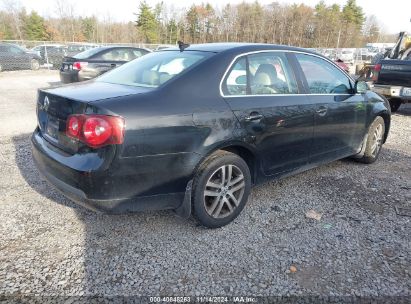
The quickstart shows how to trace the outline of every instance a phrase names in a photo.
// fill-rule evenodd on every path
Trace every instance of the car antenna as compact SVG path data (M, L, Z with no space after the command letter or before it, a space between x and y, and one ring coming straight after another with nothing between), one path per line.
M178 43L178 46L180 50L180 52L182 52L191 45L189 44L187 44L181 41L176 42Z

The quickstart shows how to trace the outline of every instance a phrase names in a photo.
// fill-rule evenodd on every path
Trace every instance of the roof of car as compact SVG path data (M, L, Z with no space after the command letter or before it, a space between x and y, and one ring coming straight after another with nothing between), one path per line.
M188 46L185 50L196 51L205 51L218 53L232 50L233 51L243 52L263 50L289 50L305 52L310 53L314 53L313 51L301 48L294 47L282 45L269 44L259 43L207 43L205 44L193 44ZM160 51L179 50L178 46L173 48L170 48Z

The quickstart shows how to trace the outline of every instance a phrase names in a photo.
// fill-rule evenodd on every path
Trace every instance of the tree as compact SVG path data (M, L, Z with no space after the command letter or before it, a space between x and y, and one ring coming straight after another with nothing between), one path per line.
M356 4L356 0L347 0L347 2L344 6L342 10L342 20L344 25L345 25L343 33L343 41L345 45L351 46L357 46L362 42L361 35L361 31L363 24L365 20L364 14L362 8Z
M347 4L343 7L342 14L343 20L349 24L351 24L355 25L358 30L360 30L365 20L364 14L362 8L356 4L356 0L347 0Z
M91 16L93 17L87 17L82 19L81 22L82 31L83 35L87 41L96 41L96 36L97 20L95 16Z
M26 39L31 40L48 40L49 36L47 32L44 19L40 16L34 11L32 11L30 15L26 16L23 21L23 27Z
M141 1L139 9L139 13L137 14L138 18L136 22L137 29L143 34L144 39L146 43L154 43L158 42L158 27L159 25L154 13L145 1Z

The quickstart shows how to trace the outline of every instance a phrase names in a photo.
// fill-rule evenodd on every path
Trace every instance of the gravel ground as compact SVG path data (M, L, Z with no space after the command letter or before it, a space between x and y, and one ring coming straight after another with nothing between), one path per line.
M371 165L364 165L348 160L343 160L288 178L256 187L252 192L249 203L235 222L221 229L207 230L197 226L194 221L180 219L171 212L151 212L128 215L105 215L92 213L70 202L40 179L31 159L29 136L36 124L35 111L36 88L55 84L58 80L58 72L44 71L21 71L0 73L0 300L2 295L97 295L104 296L127 295L234 295L267 296L308 295L385 297L392 296L410 296L411 278L411 217L397 215L395 207L411 208L411 105L404 107L392 117L391 133L378 162ZM304 217L309 209L323 214L320 221ZM295 265L295 272L289 270Z

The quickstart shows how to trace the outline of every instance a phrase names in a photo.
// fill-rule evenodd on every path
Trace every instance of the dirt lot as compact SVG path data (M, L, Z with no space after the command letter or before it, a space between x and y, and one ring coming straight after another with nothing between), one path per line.
M392 130L378 162L367 166L348 160L339 161L277 182L268 183L254 189L250 200L244 211L234 223L218 230L207 230L196 226L195 222L180 219L171 212L154 212L113 216L92 213L72 203L51 188L40 178L31 160L29 137L36 124L35 111L36 88L56 84L59 74L48 71L0 72L0 297L22 294L33 295L99 295L103 296L126 295L261 295L284 296L290 295L365 296L391 297L410 296L411 278L411 217L396 214L395 207L411 208L411 106L404 107L392 117ZM320 221L306 218L305 213L311 209L323 214ZM290 266L295 266L297 271L290 272Z

